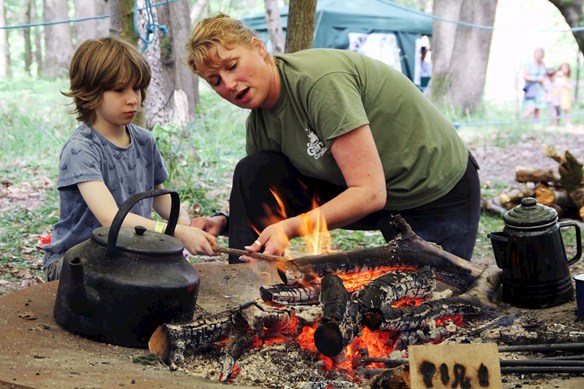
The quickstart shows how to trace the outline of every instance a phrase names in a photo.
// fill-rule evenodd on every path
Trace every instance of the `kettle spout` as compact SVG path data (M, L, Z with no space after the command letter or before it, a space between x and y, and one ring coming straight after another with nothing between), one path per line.
M90 316L93 311L92 307L96 304L89 297L84 284L84 278L83 263L79 257L75 257L68 262L70 269L70 276L69 280L70 284L70 292L68 299L69 308L77 314L85 316ZM59 281L63 283L63 280Z
M490 238L493 249L496 262L499 268L504 269L507 267L507 251L509 240L506 233L502 232L495 232L487 234L488 238Z

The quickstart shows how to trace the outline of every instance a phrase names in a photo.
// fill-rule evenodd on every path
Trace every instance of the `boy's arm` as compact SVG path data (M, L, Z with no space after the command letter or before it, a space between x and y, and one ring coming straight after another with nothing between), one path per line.
M166 220L168 220L170 216L171 204L171 195L160 196L154 197L153 202L153 207L157 214ZM179 215L178 219L177 224L189 225L191 224L191 220L186 210L181 206L179 211ZM155 190L164 189L164 184L159 184L154 187Z
M106 185L101 181L88 181L77 184L82 196L91 211L103 227L110 227L113 220L118 211L118 207L114 199ZM180 240L191 254L197 254L215 255L213 248L217 244L214 236L200 229L191 227L190 220L186 225L177 225L174 236ZM126 227L132 227L140 225L150 230L156 231L157 221L137 215L133 213L128 213L123 222L122 225ZM158 196L158 198L168 198L168 210L170 210L170 196Z
M110 227L119 209L118 206L106 185L101 181L87 181L76 184L84 200L93 214L103 227ZM133 213L128 213L121 225L128 227L132 227L140 225L150 230L155 230L156 221L143 217ZM168 196L158 196L161 197L170 197Z

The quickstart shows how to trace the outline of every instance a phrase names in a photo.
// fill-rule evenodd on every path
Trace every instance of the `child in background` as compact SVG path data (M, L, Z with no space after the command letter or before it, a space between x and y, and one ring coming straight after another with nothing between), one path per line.
M566 126L571 127L571 120L569 116L570 115L573 97L572 96L572 88L571 71L569 63L562 63L560 67L556 76L558 86L560 93L560 107L562 115L566 115L566 121L565 119Z
M553 127L555 128L559 125L560 105L560 91L559 86L556 79L556 69L552 68L546 68L546 76L543 83L544 91L545 91L546 101L550 109L550 113L552 117L552 121L551 122Z
M162 188L168 176L165 165L154 138L148 131L131 123L145 98L145 93L151 79L151 71L147 62L137 49L128 43L113 37L84 40L73 56L69 69L70 91L63 94L74 99L76 117L81 123L64 145L60 156L59 175L57 185L60 197L60 220L55 224L51 242L43 247L45 252L43 268L48 282L59 278L65 252L72 247L90 238L94 229L101 226L110 226L121 204L133 194ZM171 199L169 194L141 200L124 219L123 226L130 227L140 225L154 231L163 232L167 225L150 219L153 208L162 218L169 220ZM190 219L185 210L181 209L175 235L190 253L213 255L214 236L190 225Z

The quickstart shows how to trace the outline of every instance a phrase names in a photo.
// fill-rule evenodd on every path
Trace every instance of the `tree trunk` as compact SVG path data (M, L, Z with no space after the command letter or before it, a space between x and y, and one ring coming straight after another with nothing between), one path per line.
M170 116L168 120L176 123L183 127L194 118L195 107L199 103L198 82L186 64L182 59L184 55L184 44L188 39L190 32L189 8L187 0L179 0L156 8L159 23L167 28L167 34L157 31L157 38L154 44L159 44L162 69L162 93L165 97L166 107L159 107L170 111Z
M73 52L71 29L69 23L58 23L60 24L49 25L45 26L44 34L45 40L45 60L43 73L50 78L54 78L66 76L69 66L69 62ZM50 22L68 20L68 4L67 0L44 0L44 18L45 22Z
M561 13L564 17L566 21L571 28L581 27L582 16L584 4L583 0L573 0L569 1L563 0L549 0ZM584 54L584 31L573 31L572 33L578 45L580 52Z
M203 12L203 11L207 6L209 2L209 0L197 0L197 1L192 7L190 13L190 19L191 25L194 25Z
M286 52L290 53L313 47L316 11L316 0L309 0L301 1L293 0L290 1L287 25L286 41L285 46Z
M134 23L133 19L134 7L134 0L108 0L109 5L110 23L110 34L119 37L124 40L131 43L136 46L138 43L138 38L134 30Z
M31 70L32 62L32 52L31 31L30 27L23 30L24 46L24 61L25 73L30 76L32 76ZM27 0L26 6L24 24L32 24L32 18L31 14L34 1L32 0Z
M44 66L44 58L42 50L42 43L41 45L42 37L42 33L41 29L37 28L33 31L34 41L34 49L32 50L33 58L33 62L36 62L37 66L37 70L36 74L39 75L41 72L41 70ZM39 21L38 13L36 3L37 1L31 0L31 20L35 22Z
M438 102L446 102L463 111L474 112L479 106L482 100L492 35L492 30L481 29L435 20L433 24L434 28L433 37L435 54L436 58L434 64L431 98ZM476 7L470 2L465 1L438 0L434 1L434 14L442 19L459 20L476 25L489 26L494 25L497 0L486 0L481 3L481 7Z
M91 19L84 21L75 23L73 27L75 36L75 47L79 46L84 40L107 36L109 31L110 18L104 18L102 19ZM80 0L75 0L75 19L89 18L102 15L107 14L107 2L103 0L92 1Z
M9 65L8 55L9 55L7 34L7 30L3 29L0 29L0 79L7 78L9 73ZM0 26L5 26L6 24L5 11L4 0L0 0Z
M269 34L270 40L272 44L272 53L283 53L284 51L283 29L277 0L265 0L266 18L266 23L268 27Z

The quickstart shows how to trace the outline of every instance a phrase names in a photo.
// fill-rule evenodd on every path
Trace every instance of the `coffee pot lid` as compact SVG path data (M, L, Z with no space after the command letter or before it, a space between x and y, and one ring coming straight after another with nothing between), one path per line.
M514 227L531 228L543 227L554 223L557 221L558 215L556 211L552 208L538 203L534 197L526 197L521 200L520 205L506 212L504 216L505 224Z

